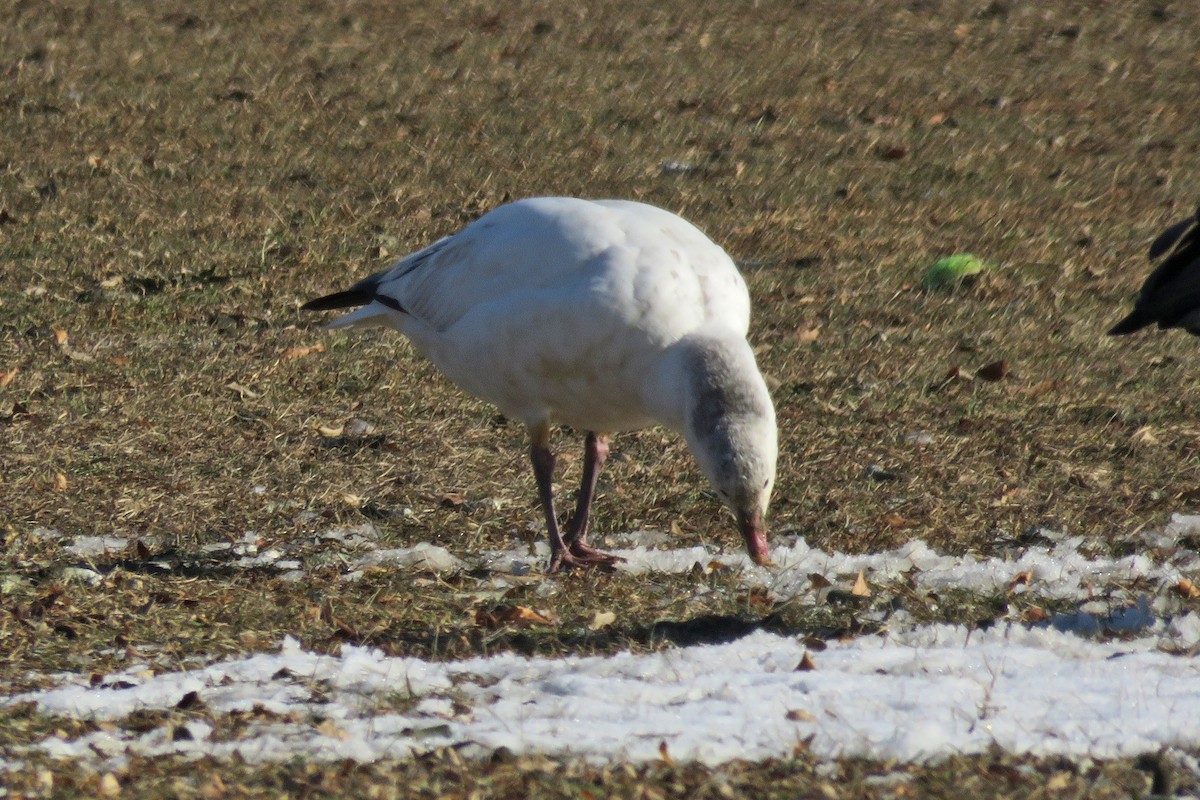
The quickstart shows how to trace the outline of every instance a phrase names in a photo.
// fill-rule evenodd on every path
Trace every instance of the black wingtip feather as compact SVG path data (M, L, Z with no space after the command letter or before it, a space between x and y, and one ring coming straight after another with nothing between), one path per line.
M1152 244L1148 253L1148 258L1152 261L1157 259L1171 250L1184 235L1190 233L1195 225L1200 221L1200 209L1198 209L1197 215L1184 220L1171 226L1158 236Z
M321 297L307 302L301 306L301 310L310 311L322 311L362 306L372 301L373 297L371 293L360 290L350 289Z
M1134 332L1152 323L1153 320L1145 316L1139 311L1135 310L1117 323L1107 331L1107 335L1111 336L1124 335Z

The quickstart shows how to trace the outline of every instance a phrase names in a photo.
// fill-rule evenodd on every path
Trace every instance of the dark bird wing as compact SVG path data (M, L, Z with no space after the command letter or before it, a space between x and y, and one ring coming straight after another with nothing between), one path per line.
M449 243L452 237L444 237L423 250L411 254L392 265L357 282L348 289L320 297L305 303L299 308L306 311L323 311L364 306L374 302L401 313L407 313L399 300L389 292L397 282L431 260Z
M1160 328L1182 327L1200 336L1200 209L1195 216L1173 225L1157 237L1150 249L1149 256L1151 260L1167 256L1144 282L1132 312L1109 330L1108 335L1121 335L1131 333L1156 322Z
M376 275L372 278L355 285L349 289L323 296L307 302L301 306L301 310L312 311L323 311L363 306L375 301L400 312L404 311L399 302L390 296L377 292L379 282Z

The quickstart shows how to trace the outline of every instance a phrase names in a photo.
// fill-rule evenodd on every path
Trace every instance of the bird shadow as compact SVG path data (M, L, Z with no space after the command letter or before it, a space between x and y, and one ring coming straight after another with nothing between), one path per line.
M823 650L827 641L877 632L880 626L853 620L838 626L804 625L788 619L784 615L774 613L761 616L733 614L704 614L685 619L665 619L646 624L612 625L601 630L566 633L561 631L517 628L448 630L407 625L402 629L393 628L360 634L353 630L337 629L326 644L344 643L377 647L389 655L452 659L508 651L527 656L560 656L566 653L587 655L634 649L655 649L665 646L685 647L728 644L762 630L780 636L802 638L811 650Z

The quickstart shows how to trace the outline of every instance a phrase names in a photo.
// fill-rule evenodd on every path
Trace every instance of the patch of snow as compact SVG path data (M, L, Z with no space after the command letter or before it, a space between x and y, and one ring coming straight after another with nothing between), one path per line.
M372 544L379 539L379 531L370 523L364 523L357 526L331 529L317 536L318 541L335 541L342 542L348 545L363 545Z
M38 526L29 531L29 535L33 538L38 540L57 541L65 537L65 534L56 529Z
M89 568L68 566L63 568L59 573L61 578L68 583L79 583L91 586L96 586L103 582L103 576L98 572Z
M358 570L373 566L388 566L432 572L447 572L458 571L464 568L464 563L442 547L426 543L419 543L415 547L375 550L371 551L357 558L354 563Z
M1171 585L1200 570L1200 554L1179 547L1168 559L1157 560L1143 552L1116 558L1092 556L1082 551L1083 537L1063 537L1056 541L1046 532L1052 546L1032 546L1010 556L986 558L938 553L920 539L888 551L866 554L848 554L814 549L802 538L771 548L770 555L775 567L758 567L743 553L718 553L702 546L671 550L628 549L612 551L626 559L617 569L635 574L651 572L680 573L715 562L739 570L745 582L764 586L780 599L812 596L811 574L816 573L832 581L864 573L869 582L910 581L925 591L959 590L983 594L1030 591L1053 599L1084 599L1092 596L1098 589L1146 579L1161 586Z
M1199 748L1200 660L1164 653L1159 646L1183 644L1175 630L1130 642L1098 643L1043 627L997 626L985 631L936 624L830 644L826 650L811 655L815 670L797 671L806 649L802 641L759 632L728 644L603 657L527 658L511 654L446 663L385 656L375 649L344 646L340 657L309 653L288 638L279 652L220 662L197 670L156 674L137 666L93 684L84 676L61 676L57 687L16 696L10 702L35 702L42 713L96 720L117 720L139 709L170 709L193 690L213 713L254 712L259 720L235 733L198 724L182 738L163 728L140 733L112 728L71 740L51 736L32 748L53 757L84 760L99 769L117 769L130 754L233 757L254 761L400 758L439 744L464 744L466 754L484 755L499 747L602 762L656 760L663 743L673 759L716 765L733 760L786 757L801 741L820 759L854 757L915 762L999 748L1017 754L1087 758L1127 757L1168 747ZM397 696L415 701L407 714L392 711Z
M65 551L77 557L88 558L104 555L110 553L123 551L129 546L128 538L113 536L78 536L73 539L72 543L64 547Z
M823 760L850 757L917 762L998 748L1017 754L1083 759L1128 756L1169 748L1200 750L1200 659L1182 655L1200 646L1200 614L1186 610L1173 586L1200 571L1200 556L1179 539L1200 532L1200 517L1175 516L1165 530L1144 532L1140 552L1116 558L1090 554L1084 538L1041 530L1034 545L989 557L942 554L919 540L882 553L856 555L818 550L799 538L779 540L771 552L776 568L761 569L740 553L718 553L707 546L655 551L668 537L648 531L612 537L627 573L674 572L724 565L745 584L764 586L777 598L820 601L811 573L847 585L861 570L872 583L903 582L932 593L952 589L989 595L1024 590L1081 603L1074 613L1056 615L1037 628L999 622L984 631L949 625L917 626L905 611L890 612L884 633L830 644L811 656L816 669L796 671L806 650L802 640L759 632L730 643L606 657L526 658L511 653L448 663L385 656L375 649L344 646L339 656L313 654L287 638L280 651L160 674L142 663L96 681L88 673L30 677L51 688L2 699L0 703L34 702L45 715L117 721L140 709L169 710L193 690L214 715L215 726L191 720L181 729L125 730L118 724L73 740L51 736L13 756L33 751L113 770L133 755L235 758L257 761L400 758L443 744L463 744L463 754L485 755L497 747L605 762L657 760L663 743L673 759L712 764L786 756L799 743ZM368 524L324 533L318 538L361 551L339 556L357 578L369 567L456 572L467 565L443 548L425 542L412 548L379 549L377 529ZM532 582L539 598L563 590L557 581L537 576L549 553L540 539L531 555L527 546L474 556L494 570L490 591ZM293 581L306 575L284 545L247 560L272 565ZM257 555L257 535L221 548L246 556ZM1140 637L1114 643L1082 638L1102 630ZM248 714L231 727L219 715L235 712Z

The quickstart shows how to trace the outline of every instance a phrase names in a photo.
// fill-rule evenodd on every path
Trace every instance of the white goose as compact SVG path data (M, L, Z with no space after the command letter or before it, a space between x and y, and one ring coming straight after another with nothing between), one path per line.
M630 201L535 197L501 206L453 234L342 291L305 303L304 310L323 310L363 306L331 323L331 329L384 325L402 332L456 384L529 426L531 459L549 534L551 572L575 566L611 566L620 558L594 549L585 541L596 477L607 455L609 433L661 424L683 435L704 474L733 514L752 560L769 565L765 519L775 477L777 436L773 404L746 338L751 310L745 283L728 255L689 222L660 208ZM551 490L555 458L549 447L551 428L557 422L587 432L582 483L575 512L563 534L558 524Z

